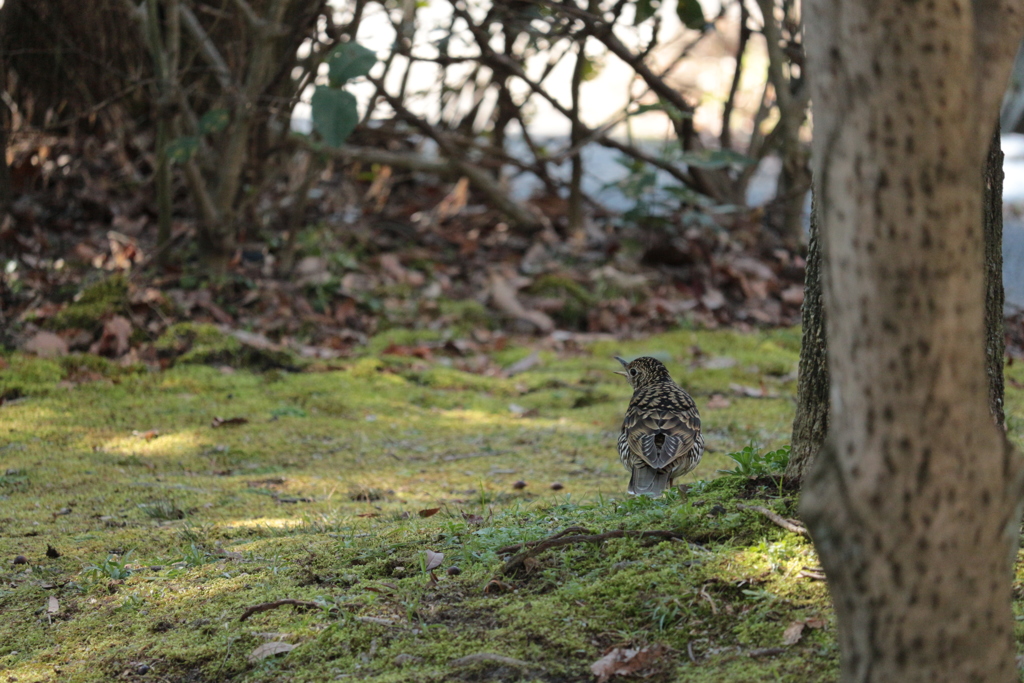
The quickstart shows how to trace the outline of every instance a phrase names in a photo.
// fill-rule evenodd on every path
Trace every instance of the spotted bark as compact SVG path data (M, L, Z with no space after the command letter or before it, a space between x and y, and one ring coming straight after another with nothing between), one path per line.
M812 194L809 243L806 262L804 300L801 312L802 338L798 371L797 404L792 433L790 458L785 477L801 481L824 443L828 429L829 401L829 381L824 309L822 298L821 265L821 243L818 222L818 203Z
M1001 149L1000 130L997 121L986 158L984 173L983 226L985 237L984 259L985 281L985 332L986 370L988 377L989 407L992 418L1001 430L1005 430L1004 401L1004 362L1005 352L1003 268L1002 243L1002 220L1003 161L1004 157Z
M1019 526L1024 467L989 415L985 344L984 232L982 228L982 170L998 105L1024 26L1024 9L1017 0L939 0L883 3L871 0L807 0L805 22L815 127L813 149L823 253L823 274L831 392L830 434L805 483L800 507L827 575L837 615L843 681L1017 681L1010 602L1011 572Z

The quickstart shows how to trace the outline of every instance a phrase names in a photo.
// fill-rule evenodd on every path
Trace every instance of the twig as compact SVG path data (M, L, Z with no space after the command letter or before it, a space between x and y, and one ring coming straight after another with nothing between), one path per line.
M561 538L570 534L592 534L592 532L583 527L575 526L571 526L553 536L543 539L515 544L501 548L496 552L499 554L506 554L516 552L524 548L535 546L550 540Z
M505 656L492 653L477 653L466 656L451 661L448 665L454 667L463 666L480 662L493 662L521 668L536 668L537 665L524 661Z
M675 532L661 530L639 531L615 530L598 534L593 534L566 536L561 534L557 534L536 544L535 546L516 555L503 566L500 573L506 576L516 573L526 560L550 548L579 543L599 543L609 539L618 538L649 538L680 539L685 538L680 534Z
M180 8L181 17L187 29L196 41L204 57L211 66L218 81L226 94L240 94L240 90L233 79L229 68L215 45L187 4L183 4Z
M720 144L723 150L731 147L731 118L735 102L735 98L743 72L743 61L748 41L752 32L747 24L748 18L748 12L745 2L741 0L740 4L739 35L739 43L737 48L735 68L728 96L723 108L722 119L722 128L720 136Z
M806 578L816 581L826 581L827 578L823 571L819 569L815 569L804 567L798 574L799 577Z
M241 616L238 621L244 621L254 614L290 605L301 608L310 609L315 609L321 606L315 602L292 599L282 599L280 600L258 604L248 608Z
M688 641L687 646L687 653L691 661L694 665L698 664L693 652L693 641Z
M786 519L774 512L762 506L751 506L739 504L737 508L743 510L747 510L759 512L771 521L782 528L794 533L806 536L809 535L807 530L802 524Z

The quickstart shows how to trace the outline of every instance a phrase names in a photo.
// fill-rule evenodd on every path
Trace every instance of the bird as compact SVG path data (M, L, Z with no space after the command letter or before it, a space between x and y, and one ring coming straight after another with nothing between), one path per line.
M634 391L627 409L618 441L619 461L631 474L627 491L634 495L659 496L678 478L693 470L700 462L704 449L699 412L692 397L673 381L665 365L653 357L640 357L630 362L615 356L625 369L616 373L625 376Z

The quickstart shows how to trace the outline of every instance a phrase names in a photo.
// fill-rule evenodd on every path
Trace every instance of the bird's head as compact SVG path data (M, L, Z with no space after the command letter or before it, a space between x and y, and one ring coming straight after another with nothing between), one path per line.
M659 381L670 380L670 375L664 364L652 357L640 357L628 362L620 357L615 357L624 367L624 371L616 371L616 374L624 375L633 388L637 389Z

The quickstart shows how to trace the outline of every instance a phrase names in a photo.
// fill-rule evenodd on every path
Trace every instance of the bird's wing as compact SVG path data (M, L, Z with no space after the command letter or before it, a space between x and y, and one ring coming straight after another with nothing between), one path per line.
M689 410L682 412L654 410L642 414L638 411L629 410L624 425L631 451L642 458L647 464L656 469L666 468L673 462L691 451L700 431L700 420L695 410ZM664 439L659 448L657 435L663 435Z

